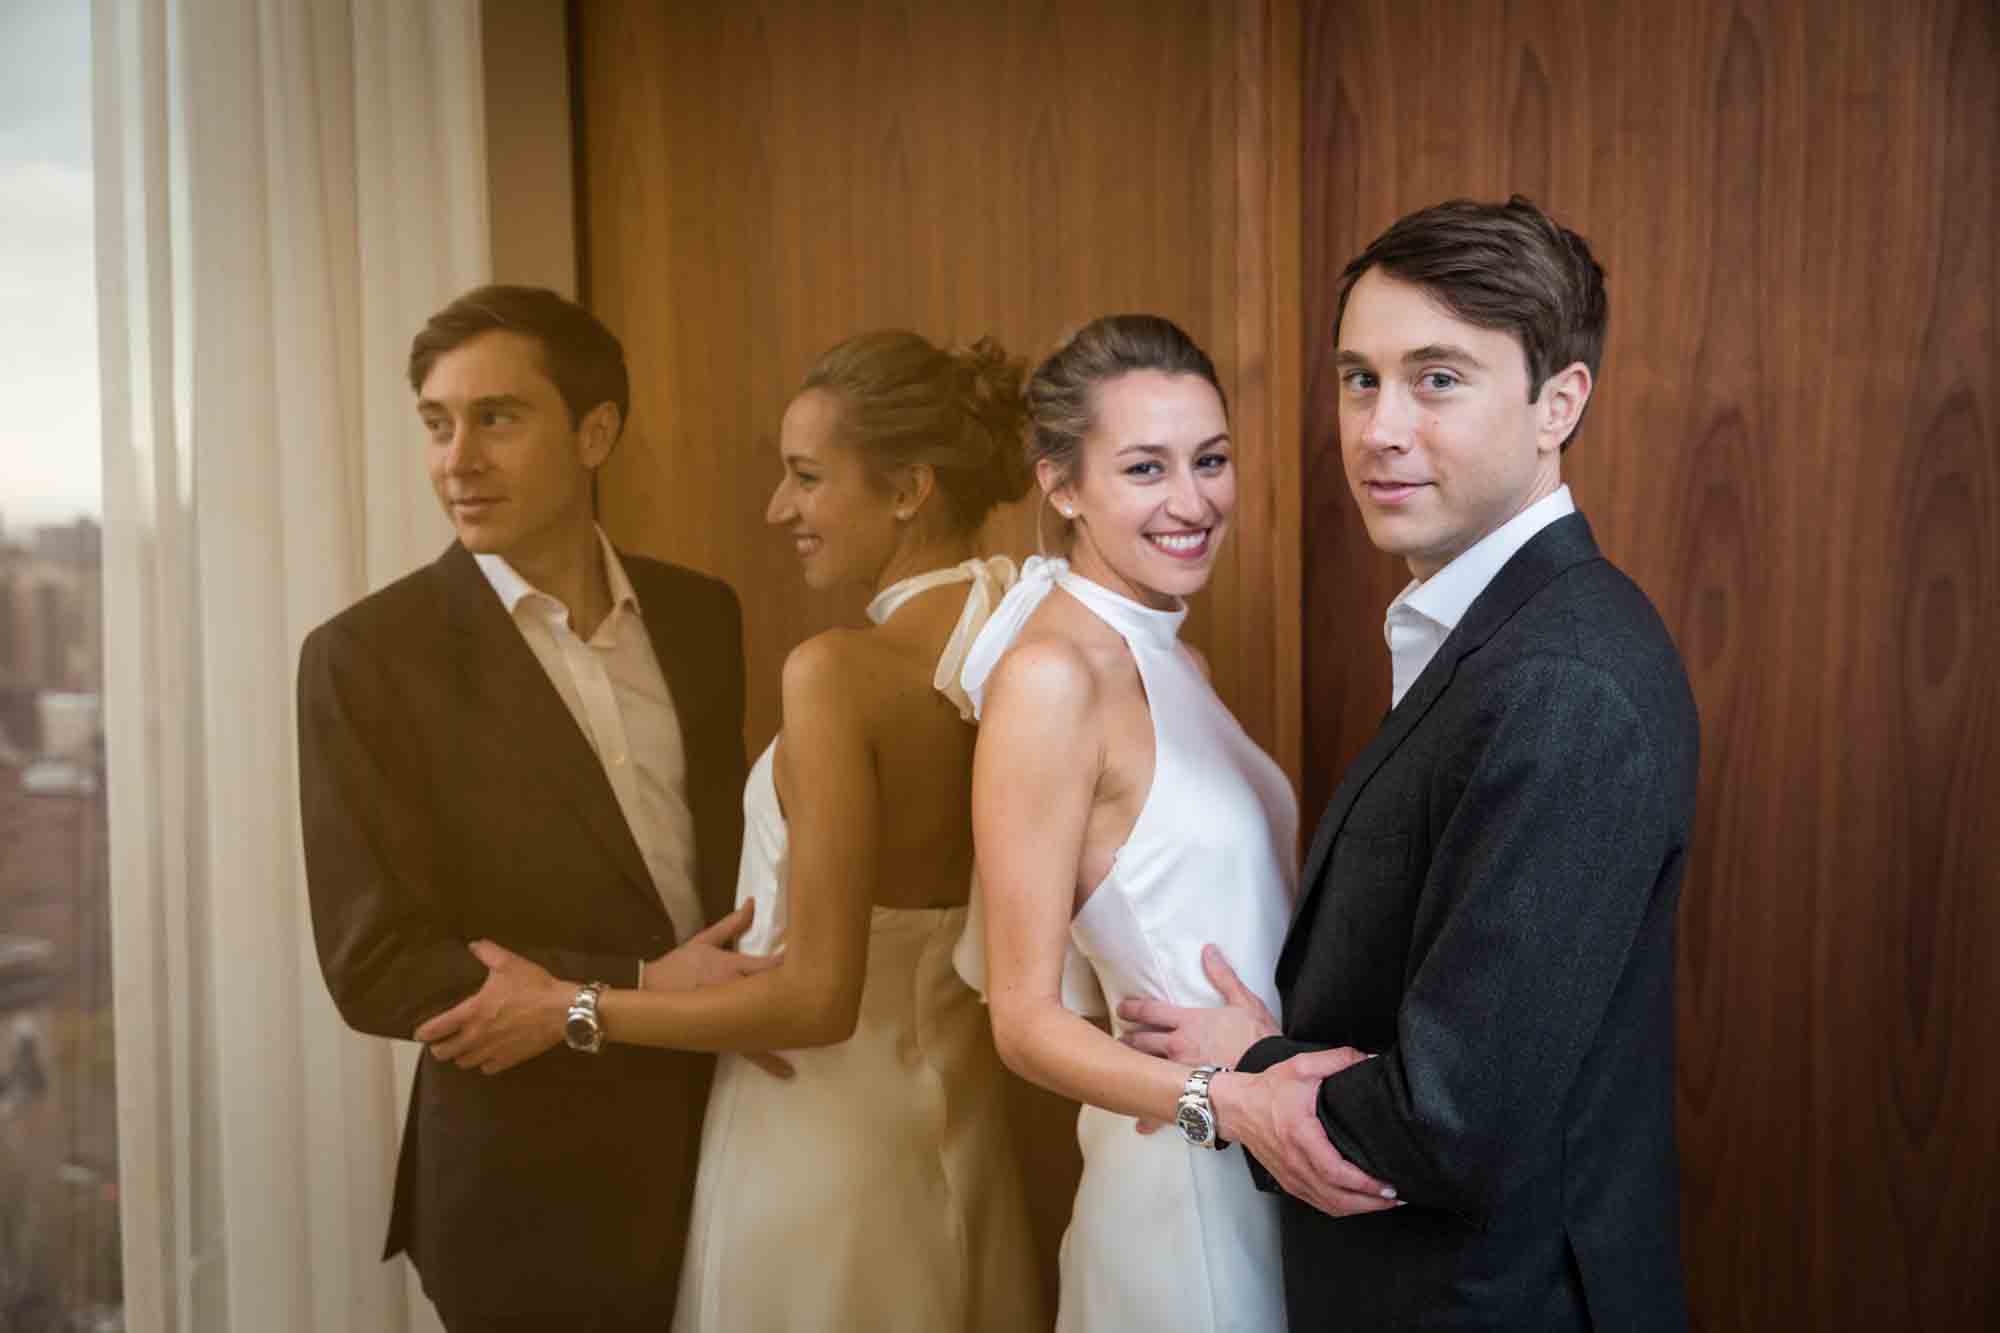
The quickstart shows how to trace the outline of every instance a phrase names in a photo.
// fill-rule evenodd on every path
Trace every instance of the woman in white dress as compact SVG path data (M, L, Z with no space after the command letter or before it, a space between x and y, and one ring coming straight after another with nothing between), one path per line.
M1283 1330L1276 1200L1256 1192L1237 1147L1191 1146L1182 1133L1136 1133L1136 1121L1179 1122L1194 1140L1208 1130L1204 1072L1137 1051L1084 1016L1083 963L1113 1009L1133 997L1198 1007L1222 1002L1202 972L1201 947L1214 942L1270 1008L1278 1007L1272 977L1295 891L1296 800L1282 771L1242 730L1209 685L1205 663L1178 636L1187 597L1205 585L1235 509L1236 482L1223 393L1208 357L1174 324L1152 316L1111 316L1087 325L1036 371L1028 388L1037 481L1069 529L1068 559L1031 559L966 662L964 683L982 711L972 796L985 931L986 987L997 1045L1008 1065L1028 1079L1084 1103L1077 1128L1085 1166L1062 1249L1059 1330Z
M975 537L989 510L1026 492L1020 367L989 339L948 354L911 332L860 334L822 355L784 414L779 443L784 471L765 518L787 530L812 588L871 587L868 628L829 630L798 645L783 666L781 731L749 773L738 903L755 905L740 951L783 957L766 971L693 989L605 990L598 1007L606 1040L698 1050L781 1053L793 1076L776 1078L751 1055L722 1054L709 1101L674 1328L682 1333L782 1330L1045 1330L1045 1305L1004 1112L1004 1077L979 1000L952 969L972 879L970 779L975 732L957 678L964 653L1014 577L1011 560L976 558Z

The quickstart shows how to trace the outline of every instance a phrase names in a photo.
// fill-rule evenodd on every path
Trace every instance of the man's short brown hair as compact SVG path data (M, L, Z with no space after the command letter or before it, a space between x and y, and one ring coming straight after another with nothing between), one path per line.
M1354 284L1371 268L1420 288L1459 319L1476 326L1513 333L1522 348L1528 371L1528 400L1533 403L1550 375L1578 361L1596 378L1609 316L1603 272L1583 237L1560 225L1524 196L1514 195L1504 204L1455 199L1409 214L1395 222L1347 265L1338 278L1335 339Z
M489 284L467 292L433 315L412 341L407 372L413 390L419 392L437 358L487 331L508 330L533 338L540 345L543 369L562 396L572 428L601 403L610 402L617 408L621 432L629 414L629 378L621 342L590 311L546 288Z

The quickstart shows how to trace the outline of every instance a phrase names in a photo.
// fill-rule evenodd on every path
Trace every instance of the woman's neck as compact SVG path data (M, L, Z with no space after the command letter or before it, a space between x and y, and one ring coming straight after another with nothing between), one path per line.
M1134 602L1154 610L1167 611L1178 610L1183 604L1182 599L1124 577L1105 559L1090 540L1087 533L1079 528L1067 557L1072 572Z
M877 576L873 591L878 593L907 578L939 569L955 566L978 555L975 533L962 533L943 538L905 542L891 557Z

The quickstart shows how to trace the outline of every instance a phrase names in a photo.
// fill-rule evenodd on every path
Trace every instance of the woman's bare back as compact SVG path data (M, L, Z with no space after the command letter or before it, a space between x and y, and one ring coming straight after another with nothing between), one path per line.
M882 624L863 629L830 631L840 690L854 710L867 737L877 823L877 872L872 901L884 907L920 909L965 904L972 876L971 776L976 730L933 685L934 671L969 596L966 584L954 583L917 595ZM790 793L780 792L789 808Z

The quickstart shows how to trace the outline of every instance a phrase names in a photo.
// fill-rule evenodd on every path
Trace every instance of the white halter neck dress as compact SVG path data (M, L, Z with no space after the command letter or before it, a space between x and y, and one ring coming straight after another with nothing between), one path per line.
M1225 708L1178 635L1186 609L1158 612L1073 573L1061 559L1030 559L968 656L962 682L978 707L989 675L1042 602L1059 587L1124 637L1146 692L1155 736L1154 778L1136 822L1108 873L1072 919L1071 942L1094 975L1120 1032L1117 1004L1129 996L1159 998L1186 1007L1221 1003L1199 964L1202 945L1216 942L1246 983L1277 1013L1274 973L1295 893L1296 802L1287 778ZM1236 1330L1265 1333L1284 1329L1277 1200L1255 1191L1239 1149L1193 1149L1171 1128L1141 1137L1130 1118L1086 1105L1077 1125L1085 1166L1061 1252L1059 1330Z
M706 1115L693 1211L674 1326L678 1333L881 1330L1039 1330L1047 1327L1038 1271L1005 1115L1003 1077L982 1003L955 973L950 958L966 922L967 908L897 909L872 908L865 983L856 1031L838 1045L785 1052L797 1075L781 1082L735 1054L720 1056ZM757 900L754 924L738 944L746 953L778 953L788 931L787 834L767 749L749 774L737 901ZM961 659L1015 573L1011 561L998 557L921 575L888 588L868 609L878 623L920 592L952 582L971 582L964 611L938 665L935 683L971 717L957 680Z

